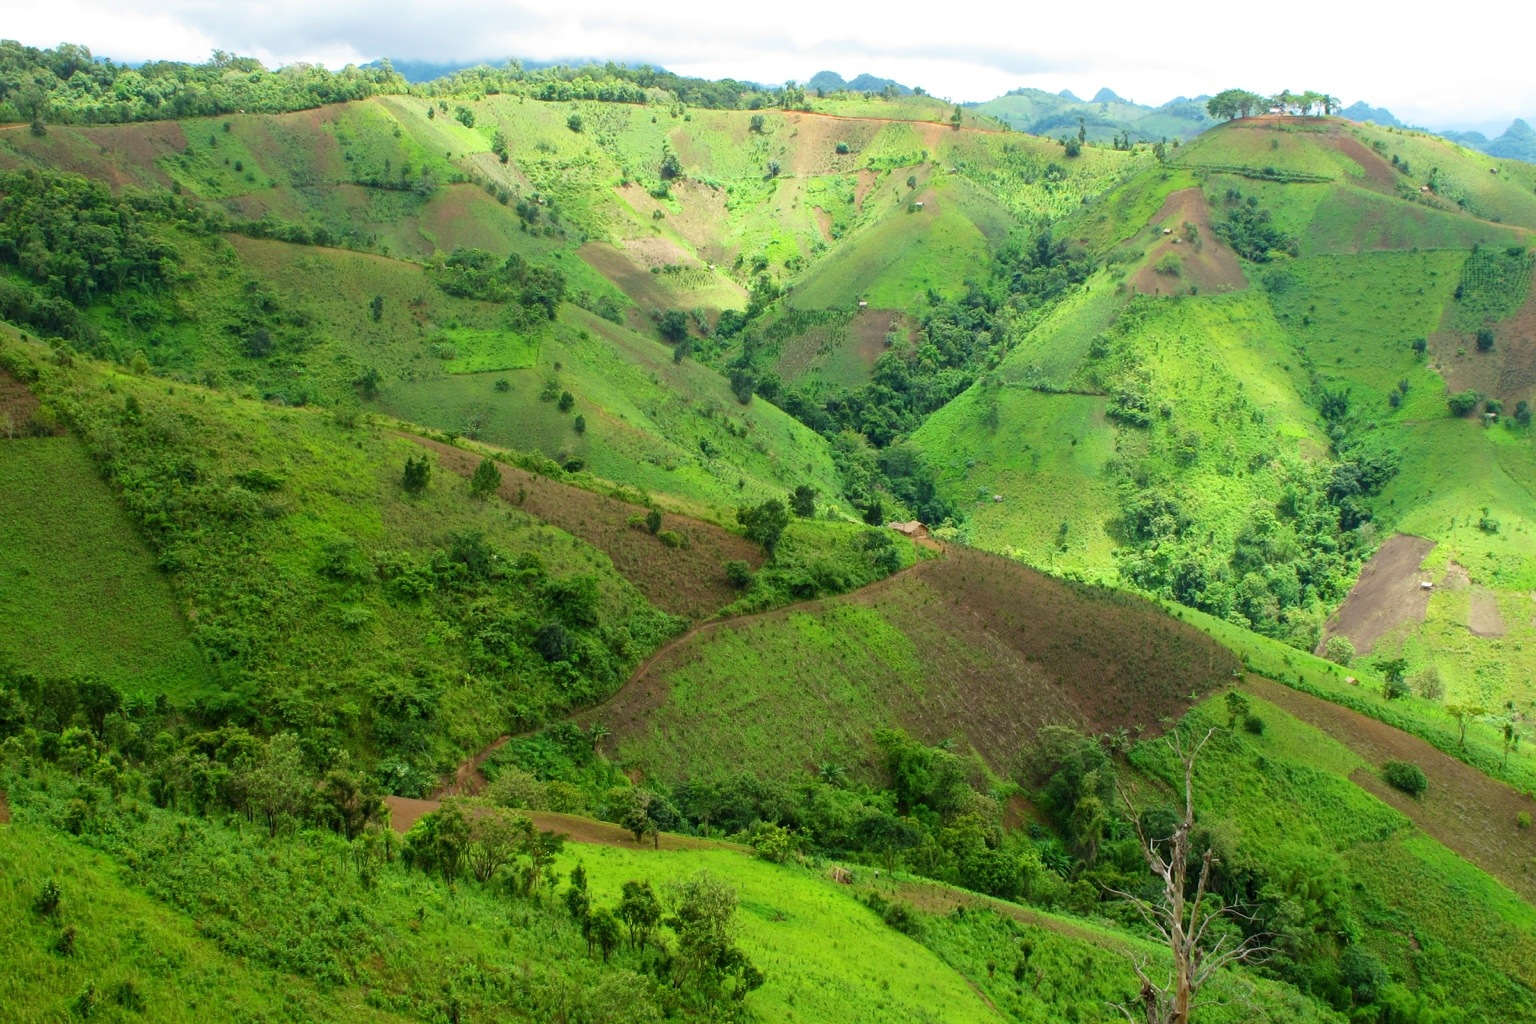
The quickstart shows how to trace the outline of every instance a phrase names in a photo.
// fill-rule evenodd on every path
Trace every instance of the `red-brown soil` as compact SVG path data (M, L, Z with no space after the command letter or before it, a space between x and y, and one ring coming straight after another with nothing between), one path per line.
M1430 343L1441 373L1451 392L1472 390L1501 399L1507 410L1512 410L1518 401L1536 401L1536 285L1528 290L1525 300L1513 316L1493 326L1495 341L1492 353L1477 352L1474 334L1443 328L1430 337ZM1449 320L1452 310L1448 308L1446 316Z
M630 517L646 515L647 508L549 479L503 464L500 496L534 516L585 540L610 556L616 570L637 587L650 602L669 613L699 619L712 616L739 596L726 579L722 565L729 560L744 560L755 568L761 565L762 555L756 545L711 523L669 513L664 516L663 528L683 533L690 541L688 548L667 548L647 531L629 526ZM437 452L441 466L464 477L470 477L482 457L465 450L412 435L402 435Z
M1536 851L1536 834L1517 828L1516 819L1522 811L1536 815L1536 800L1437 750L1428 743L1367 716L1257 676L1248 676L1247 687L1252 693L1325 732L1377 768L1389 760L1408 761L1420 767L1430 782L1422 798L1415 799L1385 784L1374 772L1358 768L1351 780L1404 814L1426 833L1504 883L1528 900L1536 899L1536 876L1527 871Z
M659 651L611 700L588 715L611 728L614 743L652 728L652 714L669 700L671 672L690 661L708 630L746 630L794 612L820 614L846 601L873 608L911 640L924 669L922 693L892 692L893 716L925 743L961 736L992 765L1004 771L1044 724L1068 724L1094 732L1141 726L1155 730L1160 719L1181 714L1191 705L1190 694L1207 693L1228 681L1238 664L1232 655L1206 636L1129 595L1061 582L1015 562L964 547L949 547L942 558L921 562L909 570L849 595L706 626ZM777 725L787 730L819 730L828 723L785 721Z
M1351 135L1331 133L1321 137L1325 144L1338 151L1360 166L1365 173L1367 182L1372 189L1390 195L1396 195L1399 174L1386 159Z
M0 790L0 824L8 824L11 819L11 815L6 795L4 790Z
M1193 187L1171 192L1151 224L1156 230L1171 229L1171 234L1160 234L1149 252L1143 267L1132 280L1132 287L1145 294L1188 294L1192 287L1202 294L1214 294L1246 288L1247 283L1235 253L1215 235L1212 225L1210 208L1201 189ZM1158 262L1169 252L1181 259L1179 274L1162 273L1156 269ZM1198 233L1193 243L1184 236L1185 223L1194 224Z
M1434 542L1422 538L1399 534L1386 541L1366 564L1344 602L1327 623L1315 653L1321 655L1330 636L1343 635L1349 639L1359 655L1369 654L1381 637L1400 624L1412 621L1423 621L1427 612L1430 593L1420 587L1424 577L1418 569L1424 558L1434 547Z
M0 368L0 441L13 435L20 436L26 433L33 414L40 404L30 390L6 370Z

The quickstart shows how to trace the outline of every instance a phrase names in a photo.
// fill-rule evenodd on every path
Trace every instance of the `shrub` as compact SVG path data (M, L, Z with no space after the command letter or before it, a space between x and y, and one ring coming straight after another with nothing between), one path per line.
M885 908L882 918L885 924L898 931L910 936L915 936L921 933L921 923L913 909L907 904L903 902L892 902Z
M1444 686L1437 666L1431 665L1416 673L1413 678L1413 688L1425 699L1435 701L1441 700L1444 695Z
M1416 798L1423 794L1427 788L1427 778L1421 769L1412 763L1394 760L1386 762L1383 768L1383 778L1391 786Z
M1490 328L1484 327L1477 330L1476 335L1476 345L1477 351L1486 353L1492 350L1494 346L1494 331Z
M581 115L572 113L567 120L567 126L569 130L575 133L580 133L583 129L583 120Z
M727 580L736 588L744 590L749 588L753 581L753 575L748 563L741 560L730 560L725 563L724 567Z
M835 148L838 155L847 155L851 150L847 142L838 142Z
M1526 830L1531 827L1532 819L1530 812L1526 811L1522 811L1517 814L1516 821L1516 827L1522 830Z
M477 467L471 479L470 492L475 497L484 499L497 492L502 482L501 474L494 461L484 457Z
M661 530L656 534L657 538L663 545L673 549L684 547L684 539L682 535L674 531L668 530Z
M661 528L663 521L663 513L658 509L652 508L646 514L644 518L644 523L646 528L651 534L656 535Z
M1356 652L1352 643L1346 636L1336 635L1329 638L1325 646L1325 658L1329 661L1344 667L1348 667L1354 659Z
M1243 727L1246 732L1252 735L1261 736L1264 734L1266 727L1265 721L1257 715L1249 714L1244 717L1243 722Z
M557 409L563 413L568 412L574 407L574 396L568 391L562 391L557 402Z
M42 887L33 902L33 910L38 916L49 917L58 913L62 900L62 892L56 881L49 879Z
M1447 400L1448 409L1451 415L1458 418L1467 416L1476 408L1481 398L1478 392L1471 390L1466 390L1449 396Z

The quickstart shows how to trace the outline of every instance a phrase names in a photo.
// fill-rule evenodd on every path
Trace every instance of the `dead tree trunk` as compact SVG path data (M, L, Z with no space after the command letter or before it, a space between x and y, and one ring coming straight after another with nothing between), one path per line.
M1207 849L1202 857L1193 895L1188 895L1188 875L1194 819L1193 772L1196 759L1215 729L1211 729L1192 748L1176 729L1166 740L1183 767L1183 814L1170 836L1160 840L1149 836L1124 784L1117 783L1117 791L1134 826L1147 866L1162 883L1163 895L1154 902L1118 890L1115 894L1131 902L1161 937L1172 955L1172 967L1162 985L1152 980L1152 965L1144 959L1132 956L1132 965L1141 984L1138 998L1147 1024L1188 1024L1200 989L1221 966L1254 959L1264 950L1251 938L1234 942L1230 933L1211 939L1207 933L1212 923L1234 912L1208 893L1214 851ZM1115 1005L1134 1024L1137 1019L1125 1005Z

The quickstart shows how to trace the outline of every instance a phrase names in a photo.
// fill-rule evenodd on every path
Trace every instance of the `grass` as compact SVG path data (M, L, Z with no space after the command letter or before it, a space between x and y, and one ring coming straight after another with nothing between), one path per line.
M78 439L71 436L13 439L0 444L0 549L0 617L7 625L0 633L0 662L43 675L97 675L127 691L151 698L162 693L179 702L206 695L212 683L165 576L156 569L152 552L106 486Z
M1195 787L1201 814L1221 820L1232 830L1232 857L1257 861L1270 873L1297 871L1343 898L1349 913L1363 928L1356 938L1377 953L1397 977L1436 1003L1452 997L1470 1020L1501 1020L1531 1011L1529 954L1521 952L1536 944L1536 913L1501 885L1412 827L1408 820L1349 781L1346 771L1358 766L1349 751L1330 738L1268 706L1261 713L1280 728L1259 738L1219 731L1205 747ZM1161 751L1145 745L1132 755L1133 764L1161 775L1170 759ZM1192 715L1189 724L1200 731L1226 717L1215 698Z
M1114 433L1104 419L1104 399L1094 396L1040 393L1013 385L993 391L977 385L930 417L913 439L940 468L939 483L947 495L964 505L967 515L965 535L969 543L1026 560L1032 565L1110 579L1112 542L1106 511L1114 506L1116 490L1104 467L1114 455ZM996 429L989 426L991 408L996 408Z
M675 647L596 714L612 729L621 761L649 775L672 780L747 769L765 776L792 777L825 760L870 773L875 769L873 731L901 726L929 744L950 738L976 752L999 773L1007 770L1041 725L1071 722L1102 732L1146 722L1187 705L1187 694L1221 684L1237 665L1225 652L1131 597L1056 581L1008 560L957 547L901 576L849 596L744 620L728 621Z
M110 1020L137 1019L124 1003L136 998L146 1015L175 1024L303 1017L323 1021L392 1021L406 1018L369 1005L356 991L338 993L250 961L238 950L221 948L192 918L123 883L120 865L45 828L17 825L0 828L0 905L9 924L0 938L0 955L7 967L0 974L0 997L17 1023L68 1019L79 1014L82 997L90 991L95 1015ZM58 920L38 918L30 907L45 878L55 880L65 893ZM52 949L65 927L75 929L74 953L64 957Z
M741 900L738 915L741 946L768 977L764 986L750 997L749 1006L764 1020L879 1022L977 1022L1003 1019L961 977L920 944L885 925L877 914L855 900L851 891L810 869L772 865L736 852L720 850L682 850L660 853L599 847L568 848L560 866L567 870L578 861L587 871L595 905L616 904L621 884L630 878L650 878L657 886L707 871L734 884Z
M44 367L39 394L69 413L79 434L117 481L119 496L150 536L153 553L172 570L169 589L186 613L199 646L224 664L223 685L206 699L235 708L278 702L288 722L313 724L345 703L355 709L335 736L370 759L391 745L395 713L358 714L364 708L399 698L398 685L426 700L427 715L401 724L413 733L414 757L435 773L437 757L445 767L526 716L542 722L551 699L567 707L605 697L643 655L673 631L676 621L652 608L602 552L506 504L474 500L463 480L440 470L424 494L411 498L400 487L401 466L421 448L375 427L341 422L322 410L278 409L197 388L146 381L80 361L72 369ZM596 619L612 632L589 651L585 669L556 683L539 664L521 665L516 676L481 659L476 616L520 615L526 629L551 613L538 605L537 587L485 593L476 610L452 607L454 590L430 585L415 598L387 585L377 569L380 559L418 573L463 533L476 533L508 557L532 556L552 578L591 581ZM439 687L432 679L475 679L469 686ZM337 550L356 568L328 569ZM129 396L139 404L141 419L124 418ZM35 349L10 347L6 354L36 359ZM188 467L180 477L166 475L165 465ZM199 485L189 496L186 473Z

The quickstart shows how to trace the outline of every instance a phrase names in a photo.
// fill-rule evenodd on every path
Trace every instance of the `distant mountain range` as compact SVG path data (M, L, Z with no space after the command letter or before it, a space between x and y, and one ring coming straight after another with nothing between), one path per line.
M875 93L883 92L887 87L892 87L897 95L909 95L915 90L891 79L878 77L868 74L861 74L850 81L835 72L823 70L812 76L804 85L808 91L818 90L829 93L840 91Z
M1106 142L1129 131L1132 142L1154 142L1165 139L1188 140L1216 123L1205 110L1206 96L1193 98L1179 97L1157 107L1145 106L1126 99L1103 87L1089 100L1083 100L1069 90L1054 94L1027 87L983 103L970 105L979 112L992 116L1014 128L1031 134L1051 136L1077 132L1081 126L1091 141Z
M1187 141L1217 123L1205 109L1206 96L1179 97L1157 107L1138 104L1102 87L1087 101L1067 89L1055 94L1023 87L989 101L964 104L1028 134L1051 136L1074 133L1082 126L1092 142L1107 142L1129 131L1132 142L1155 142L1161 139ZM1525 119L1517 119L1500 135L1491 139L1482 132L1447 130L1434 132L1449 140L1495 157L1536 163L1536 130ZM890 87L898 95L911 95L915 89L894 80L864 73L850 80L833 71L821 70L804 83L807 91L880 93ZM425 82L483 64L504 64L505 60L442 62L391 60L392 67L411 83ZM1388 110L1358 100L1338 113L1347 119L1398 128L1410 127ZM591 58L571 58L554 61L522 60L529 70L562 65L580 66L604 62ZM364 67L376 67L383 63L377 60Z

